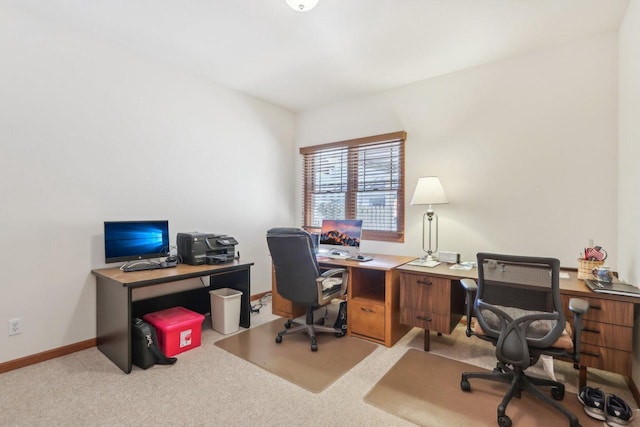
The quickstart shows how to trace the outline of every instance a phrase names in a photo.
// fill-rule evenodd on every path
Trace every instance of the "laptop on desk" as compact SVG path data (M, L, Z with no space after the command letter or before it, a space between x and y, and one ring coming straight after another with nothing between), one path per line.
M608 283L602 282L595 280L589 279L585 279L585 283L593 292L635 297L640 297L640 289L632 285L621 283Z

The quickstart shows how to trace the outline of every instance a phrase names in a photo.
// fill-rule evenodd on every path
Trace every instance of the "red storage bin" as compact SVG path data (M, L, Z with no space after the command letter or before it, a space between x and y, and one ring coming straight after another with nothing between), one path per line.
M143 315L143 319L156 328L158 343L160 347L166 356L170 357L201 345L201 326L205 316L179 306Z

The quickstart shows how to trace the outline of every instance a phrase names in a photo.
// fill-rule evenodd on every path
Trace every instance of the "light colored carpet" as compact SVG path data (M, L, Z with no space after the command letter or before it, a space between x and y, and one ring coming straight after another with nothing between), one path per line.
M431 427L444 426L450 427L483 426L492 427L497 425L496 410L509 385L478 379L470 379L472 392L463 392L460 387L461 372L482 372L478 367L411 348L384 376L364 398L365 402L419 425ZM568 425L568 418L549 405L543 403L532 395L523 392L522 397L512 399L506 411L515 426L531 427L536 426L561 426ZM578 417L583 427L601 426L602 422L594 420L585 414L581 405L573 393L566 393L562 404Z
M366 403L363 398L409 349L422 349L422 330L413 329L390 348L381 346L320 393L312 393L216 346L215 342L229 337L212 330L208 317L203 324L202 346L178 355L178 362L171 366L155 366L145 371L135 367L129 376L125 374L94 347L89 349L20 369L0 374L0 426L22 427L45 426L137 426L144 425L167 426L179 425L192 426L302 426L327 427L340 426L409 427L415 424ZM492 346L477 339L467 338L462 327L458 327L451 336L431 336L431 353L440 355L490 369L496 364ZM619 395L630 403L632 398L622 376L591 369L588 375L588 384ZM567 390L575 392L577 373L569 364L557 362L556 375L567 383ZM251 315L252 329L276 319L269 303L258 312Z
M275 338L278 332L284 329L285 319L277 319L268 323L216 342L216 345L243 359L248 361L303 388L314 393L319 393L373 352L379 345L359 339L346 336L338 338L332 333L317 333L318 350L314 352L310 350L310 339L306 333L296 333L284 336L281 344L275 344Z

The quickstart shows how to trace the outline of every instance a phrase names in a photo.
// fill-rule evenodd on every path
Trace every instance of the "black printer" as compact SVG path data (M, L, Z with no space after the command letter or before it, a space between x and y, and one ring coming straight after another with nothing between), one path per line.
M177 233L177 251L182 263L193 265L212 264L219 264L233 261L236 257L235 247L238 243L233 237L225 235L195 232Z

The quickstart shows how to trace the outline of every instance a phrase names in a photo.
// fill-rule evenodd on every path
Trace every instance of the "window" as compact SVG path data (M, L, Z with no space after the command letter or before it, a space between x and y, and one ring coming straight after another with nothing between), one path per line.
M304 147L299 150L303 157L304 203L304 228L311 230L319 229L323 219L363 219L363 239L404 242L404 144L406 137L405 131L387 134L309 147Z

